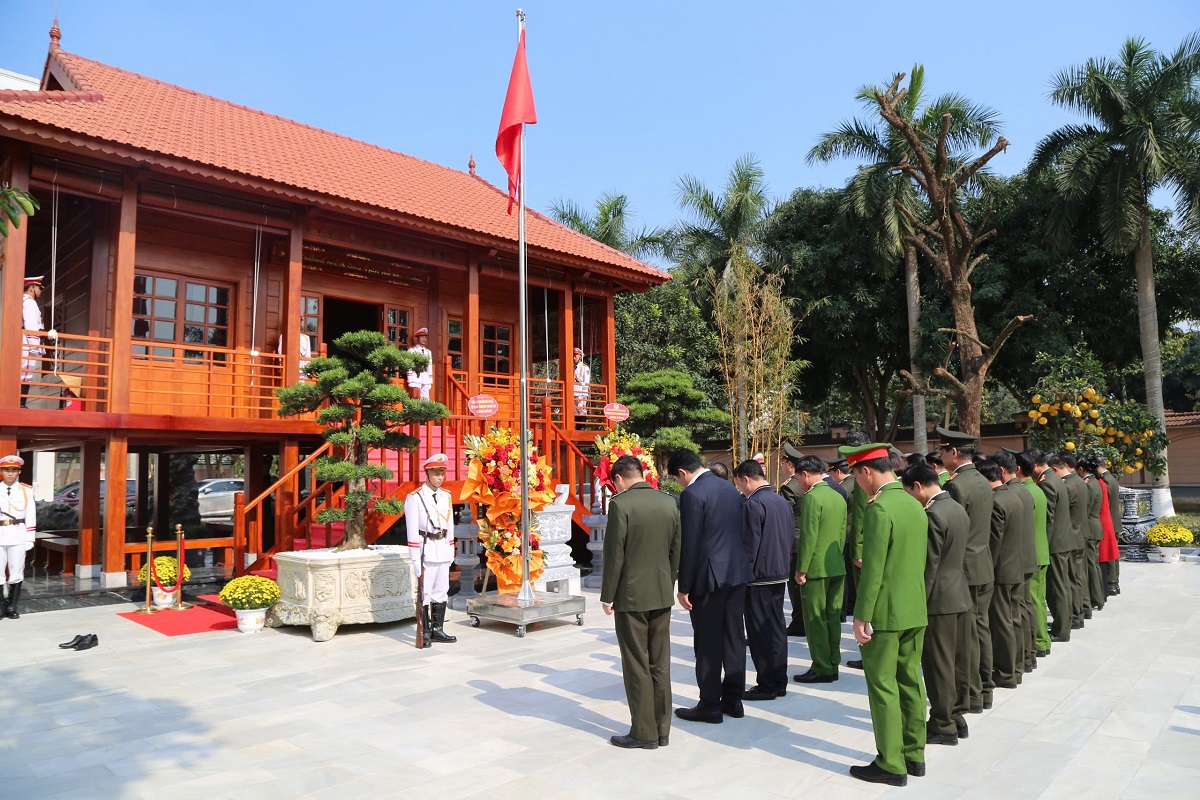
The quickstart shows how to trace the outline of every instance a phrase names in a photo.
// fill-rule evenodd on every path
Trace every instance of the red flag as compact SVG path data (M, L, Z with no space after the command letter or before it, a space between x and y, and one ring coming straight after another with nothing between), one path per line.
M525 32L522 28L503 108L495 148L496 154L508 174L509 215L522 189L520 185L520 172L522 124L535 124L537 120L525 52Z

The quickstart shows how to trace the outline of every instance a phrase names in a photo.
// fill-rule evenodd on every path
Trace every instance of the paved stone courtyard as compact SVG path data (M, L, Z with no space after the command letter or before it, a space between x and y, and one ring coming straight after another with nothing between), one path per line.
M694 798L869 797L889 793L918 798L1191 798L1200 788L1200 563L1122 565L1122 593L1014 691L998 690L994 709L969 717L971 736L957 747L930 747L927 776L896 790L859 783L845 772L874 755L863 675L846 669L838 683L795 691L772 703L747 704L747 717L717 725L676 723L667 749L628 752L608 745L608 736L629 731L614 634L593 590L583 628L566 621L541 624L521 640L499 623L471 629L462 613L450 612L458 644L413 649L413 623L343 628L331 642L314 644L300 627L246 636L234 631L168 638L118 617L114 606L36 613L0 625L0 798L39 798L252 798ZM678 608L672 625L675 704L695 704L690 624ZM55 645L86 631L99 633L101 646L85 652L61 651ZM808 667L804 640L791 639L791 674ZM843 658L853 645L846 625Z

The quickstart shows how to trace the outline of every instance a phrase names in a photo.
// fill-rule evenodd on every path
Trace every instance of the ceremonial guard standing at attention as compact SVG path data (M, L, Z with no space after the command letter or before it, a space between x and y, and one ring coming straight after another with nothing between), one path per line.
M1023 484L1030 493L1033 501L1033 520L1036 555L1036 570L1031 578L1029 590L1032 618L1032 639L1033 657L1030 663L1030 668L1036 668L1036 658L1048 656L1051 644L1050 635L1048 630L1046 593L1048 569L1050 561L1048 530L1048 501L1045 493L1034 480L1035 468L1033 452L1028 450L1015 455L1016 460Z
M27 333L23 336L21 379L21 395L20 406L25 408L30 383L33 379L36 371L40 368L40 361L45 354L41 334ZM22 326L27 331L41 331L43 327L43 316L38 303L43 291L42 276L24 278L24 293L22 299ZM57 338L57 331L51 329L46 336L54 342Z
M851 766L850 774L862 780L898 786L906 785L908 776L925 775L926 699L921 672L922 644L927 623L924 581L926 554L927 519L920 503L904 491L893 471L887 444L869 444L856 447L840 447L838 452L846 457L859 486L872 493L864 519L862 566L853 623L854 635L861 648L877 754L871 764Z
M1099 470L1100 477L1103 482L1107 493L1109 510L1115 539L1119 542L1122 531L1122 515L1123 509L1120 494L1120 485L1116 476L1110 471L1106 465L1102 464ZM1120 594L1119 577L1119 566L1120 560L1119 551L1117 557L1103 562L1105 574L1106 594L1110 596Z
M1050 562L1047 570L1046 603L1049 609L1051 620L1048 627L1051 642L1066 642L1070 640L1072 625L1073 592L1071 558L1072 547L1070 525L1070 515L1066 490L1062 480L1050 465L1051 456L1035 448L1029 452L1034 461L1035 481L1046 497L1046 515L1047 533Z
M750 653L756 670L756 685L745 693L744 701L768 701L786 695L788 647L783 611L784 587L793 563L794 518L791 505L772 489L759 462L751 459L740 463L734 471L734 484L745 499L743 506L745 551L753 572L753 579L746 588L745 625Z
M803 598L803 610L812 664L807 672L794 676L796 681L802 683L829 683L837 680L840 661L841 620L843 586L845 577L844 544L847 509L846 500L828 483L825 463L818 457L809 455L799 459L797 475L805 492L797 554L794 564L795 580L801 587Z
M743 499L732 484L713 475L694 451L680 448L669 457L666 471L685 489L680 496L681 549L677 596L681 606L690 613L694 634L695 668L700 700L695 707L674 709L677 717L689 721L722 723L724 716L744 717L746 641L744 631L744 610L746 586L754 577L744 546Z
M971 522L964 563L964 569L973 604L973 623L975 636L968 641L971 676L970 713L978 713L990 706L990 700L985 702L982 689L985 679L990 681L992 670L992 639L989 620L994 574L989 544L990 539L993 496L989 482L980 475L973 463L977 439L974 435L937 427L936 432L940 437L939 450L943 463L951 473L944 486L954 500L965 509Z
M780 468L787 479L781 484L778 494L789 503L793 511L794 519L794 530L791 557L789 563L794 565L800 534L800 520L804 491L796 475L796 464L804 454L786 441L783 445L784 454L780 457ZM794 574L790 568L787 580L787 589L791 607L791 618L786 630L787 636L806 636L802 608L802 598L800 585L796 583Z
M430 400L433 381L433 353L427 346L428 338L428 328L422 326L414 333L415 344L409 348L407 352L423 356L427 359L427 366L421 371L410 370L406 374L406 383L414 399Z
M592 378L590 366L584 362L584 351L576 346L573 351L573 390L574 412L576 416L583 416L587 414L588 401L590 394L590 386Z
M404 502L408 544L415 576L425 575L423 583L424 595L420 598L425 636L424 646L429 647L431 642L454 643L458 638L443 632L448 599L449 571L455 555L455 542L453 528L453 511L450 493L441 487L445 479L448 462L447 455L439 453L431 456L422 463L426 480L417 490L410 493Z
M927 744L957 745L959 739L967 738L969 730L964 716L969 709L970 687L970 668L966 644L968 637L974 635L970 617L972 606L963 567L970 522L965 510L941 487L939 475L932 464L919 464L908 468L902 475L902 485L925 509L928 521L925 581L928 622L922 652L922 667L930 708L927 730Z
M615 461L610 472L617 493L608 504L608 525L603 548L603 572L600 598L605 614L615 615L615 630L620 651L623 677L631 718L630 734L609 738L617 747L651 749L668 745L671 722L670 645L670 617L674 600L673 591L678 572L681 541L679 510L674 500L644 481L641 463L634 456L624 456Z
M26 552L34 548L36 532L36 504L32 488L19 482L20 472L24 464L23 458L15 455L0 457L0 473L4 481L0 485L0 553L4 554L0 568L0 579L7 572L4 589L5 593L0 615L12 619L19 619L18 606L23 582Z

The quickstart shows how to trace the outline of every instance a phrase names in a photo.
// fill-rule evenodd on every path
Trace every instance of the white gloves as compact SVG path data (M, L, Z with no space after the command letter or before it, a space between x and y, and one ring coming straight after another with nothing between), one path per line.
M50 329L45 336L51 340L56 341L58 337L58 332L54 329Z
M33 550L35 543L32 541L30 541L26 543L25 551L27 552Z

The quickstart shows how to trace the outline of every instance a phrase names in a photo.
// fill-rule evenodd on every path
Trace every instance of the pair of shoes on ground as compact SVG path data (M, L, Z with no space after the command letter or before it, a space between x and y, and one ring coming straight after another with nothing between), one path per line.
M61 649L70 649L80 651L90 649L98 645L99 640L97 634L87 634L85 635L77 635L71 640L57 645Z
M626 749L645 749L652 750L661 747L665 747L669 745L669 736L659 736L656 740L643 740L637 739L628 734L623 736L614 736L610 737L610 743L618 747Z
M867 782L884 784L901 787L907 785L908 776L922 777L926 774L925 763L906 760L906 774L897 774L889 772L881 768L873 760L870 764L852 766L849 771L852 776Z

